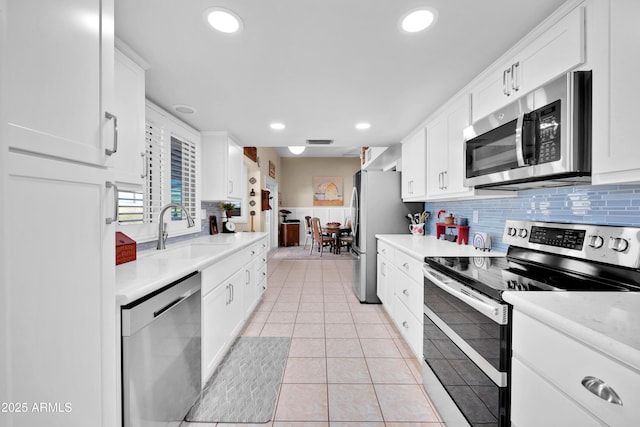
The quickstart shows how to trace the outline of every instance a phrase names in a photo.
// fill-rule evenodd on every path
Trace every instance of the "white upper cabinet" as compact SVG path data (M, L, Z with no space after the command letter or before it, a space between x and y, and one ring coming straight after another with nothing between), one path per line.
M113 0L73 0L55 1L18 0L7 2L6 53L3 53L3 62L11 64L6 73L7 121L7 140L12 148L95 165L108 165L111 157L117 155L116 118L114 113L113 94L114 56Z
M202 132L202 200L240 200L242 196L242 183L243 149L227 132Z
M470 122L470 104L468 95L463 95L449 104L431 121L427 123L427 199L447 197L460 197L473 194L473 189L463 186L464 168L464 143L463 132Z
M640 104L637 99L640 92L640 80L637 75L638 64L640 64L640 49L638 45L640 38L640 26L637 21L640 11L640 3L636 0L622 0L606 1L594 2L594 15L598 17L595 24L593 41L598 48L592 50L597 59L594 65L593 90L593 147L592 172L594 184L610 184L640 182L640 146L638 142L638 127L636 123L640 114Z
M491 113L517 98L583 63L585 59L585 18L584 7L580 6L574 9L551 27L535 37L532 41L525 40L513 49L514 55L493 68L471 87L472 99L473 122Z
M403 141L401 150L402 162L402 197L403 201L419 201L424 200L426 193L426 155L427 151L426 144L426 130L421 128L411 136Z
M144 188L146 175L149 171L146 157L145 142L145 72L143 68L120 51L116 49L115 58L115 113L118 118L118 154L114 157L112 165L114 169L116 182L125 187Z

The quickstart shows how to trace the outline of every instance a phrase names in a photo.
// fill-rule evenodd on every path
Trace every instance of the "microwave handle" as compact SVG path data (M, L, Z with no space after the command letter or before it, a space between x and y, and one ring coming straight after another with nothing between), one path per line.
M517 162L519 167L524 167L526 164L524 154L523 126L525 113L521 113L517 116L515 139L516 137L516 148Z

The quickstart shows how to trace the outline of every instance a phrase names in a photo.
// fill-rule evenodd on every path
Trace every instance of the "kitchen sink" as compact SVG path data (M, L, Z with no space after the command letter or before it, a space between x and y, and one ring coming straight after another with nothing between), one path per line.
M189 259L193 259L198 258L218 255L228 250L229 245L225 244L224 245L216 244L190 244L190 245L167 249L148 254L148 255L157 258Z

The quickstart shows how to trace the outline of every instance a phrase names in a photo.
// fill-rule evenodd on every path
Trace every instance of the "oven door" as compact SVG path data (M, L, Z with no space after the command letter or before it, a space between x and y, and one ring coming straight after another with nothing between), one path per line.
M510 325L510 306L493 300L425 265L424 270L424 360L432 374L432 381L425 380L425 387L430 394L436 380L438 391L443 388L469 424L473 426L488 425L509 426L509 383L511 330Z

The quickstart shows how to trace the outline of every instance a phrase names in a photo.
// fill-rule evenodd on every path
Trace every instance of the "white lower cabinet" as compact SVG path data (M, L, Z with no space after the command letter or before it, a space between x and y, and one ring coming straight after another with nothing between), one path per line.
M548 425L581 426L599 425L626 426L636 425L640 415L639 373L621 362L610 358L594 348L569 336L550 326L514 309L513 321L512 404L511 416L513 425L520 427ZM612 391L619 397L622 404L611 402Z
M423 287L422 260L418 260L386 243L378 240L378 296L381 300L386 311L417 358L422 359L423 323Z
M201 276L202 284L202 384L205 385L207 381L230 347L257 305L266 287L266 238L257 242L204 269Z

